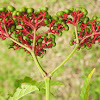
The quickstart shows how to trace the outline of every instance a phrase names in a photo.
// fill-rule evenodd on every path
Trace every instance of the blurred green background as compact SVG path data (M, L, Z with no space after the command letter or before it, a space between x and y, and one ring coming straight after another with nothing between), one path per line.
M51 92L55 94L53 95L52 96L52 100L80 100L80 93L84 80L93 68L97 68L92 78L92 80L90 88L90 93L89 100L100 100L100 45L97 44L92 46L94 47L90 50L86 50L86 49L78 51L73 56L56 74L52 77L53 80L57 80L61 81L65 84L64 86L54 87L54 88ZM9 40L4 41L0 39L0 100L5 100L8 96L8 94L12 94L15 88L15 83L17 79L21 79L25 77L26 76L32 77L33 80L42 80L42 78L34 63L34 62L31 56L26 53L22 50L17 50L15 51L11 49L8 49L9 44ZM49 11L53 16L57 11L64 10L65 8L76 7L85 7L88 11L88 15L90 18L94 15L96 15L100 16L100 9L99 11L100 5L100 0L0 0L0 7L11 5L15 6L16 8L17 9L24 6L28 7L32 7L35 9L42 7L40 6L45 6L49 7ZM44 68L49 72L64 60L69 53L70 53L74 46L70 47L69 45L69 41L72 37L73 27L70 27L70 29L68 32L64 32L62 36L63 37L56 38L57 44L57 46L51 49L47 50L47 51L46 55L42 58L38 58ZM45 100L45 96L40 95L42 94L35 93L27 96L19 100L35 100L33 99L40 100Z

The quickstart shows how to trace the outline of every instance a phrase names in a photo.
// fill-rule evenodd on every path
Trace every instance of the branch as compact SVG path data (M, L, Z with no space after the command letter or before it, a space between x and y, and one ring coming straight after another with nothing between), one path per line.
M76 23L75 29L76 41L77 44L79 44L78 36L77 29L77 25Z
M83 38L79 44L80 44L86 39L92 36L96 35L100 35L99 31L98 33L95 33L94 35L94 33Z
M33 41L32 50L35 51L35 47L36 41L36 29L34 29L34 36ZM34 51L34 53L35 53L35 52Z
M45 31L47 32L44 32L38 35L39 36L49 33L49 31Z
M64 65L75 52L79 46L77 43L75 47L73 50L62 63L53 70L50 74L51 77L58 69Z
M9 39L13 41L13 42L26 49L30 52L31 52L31 49L28 47L22 44L14 39L10 37Z

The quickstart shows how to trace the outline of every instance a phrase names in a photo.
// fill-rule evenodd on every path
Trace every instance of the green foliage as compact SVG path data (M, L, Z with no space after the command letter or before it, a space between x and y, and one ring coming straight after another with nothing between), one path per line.
M22 84L26 85L24 84L28 85L35 86L40 90L38 91L36 91L36 93L44 95L42 94L45 94L45 82L43 81L38 82L34 80L31 79L33 78L27 77L23 78L25 79L18 80L16 81L16 85L15 83L16 88L21 87L21 83ZM65 85L59 81L56 81L50 80L50 86L63 85Z
M92 85L92 82L90 85L92 86L90 88L91 92L90 90L90 95L92 95L91 99L92 97L94 100L98 100L100 95L100 86L97 84L100 84L100 74L98 73L99 71L100 69L96 69L98 70L98 72L95 73L98 75L95 75L95 78Z
M50 86L63 85L65 85L59 81L56 81L50 80ZM45 82L43 81L39 81L41 82L37 82L36 85L38 88L44 88L45 86Z
M36 86L30 85L22 85L20 89L19 87L14 94L12 98L11 96L8 100L17 100L28 94L37 90L38 92L39 90Z
M31 80L33 79L27 76L23 79L17 80L15 83L15 87L17 88L21 86L22 83L27 83L33 85L37 84L36 83L36 80Z
M80 96L81 100L88 100L89 89L91 78L91 77L95 70L95 67L88 76L88 78L86 79L82 88Z
M15 83L16 88L21 87L21 84L26 83L27 84L34 85L40 89L45 87L45 82L43 81L37 82L36 80L32 80L32 78L26 76L24 79L17 80ZM56 81L50 80L50 86L61 85L65 85L59 81Z
M62 82L58 81L50 80L50 86L62 85L64 85Z

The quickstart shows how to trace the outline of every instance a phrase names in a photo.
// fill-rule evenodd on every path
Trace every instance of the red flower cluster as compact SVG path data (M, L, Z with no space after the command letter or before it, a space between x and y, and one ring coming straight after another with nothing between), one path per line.
M18 11L14 10L12 10L13 8L11 5L10 8L8 6L8 11L1 11L0 14L0 31L0 37L2 37L2 39L11 38L15 39L17 41L33 50L33 45L34 35L35 37L35 51L34 49L36 56L41 56L46 50L44 49L49 48L50 48L56 45L55 40L55 35L51 34L53 33L56 34L54 33L61 34L59 33L66 29L65 28L61 23L57 22L54 18L57 18L55 17L51 17L48 13L46 7L45 9L40 11L38 10L34 12L31 8L22 8ZM38 34L37 30L43 26L49 27L48 28L48 30L42 33ZM24 48L15 43L14 42L11 46L11 48L13 48L15 50L22 48ZM28 52L30 52L26 50L26 49L24 50ZM30 9L30 13L29 11ZM10 11L11 10L13 11Z
M83 21L81 21L80 25L80 29L82 30L78 31L78 37L80 42L78 43L80 43L80 47L82 48L87 47L87 49L90 49L93 43L94 45L97 40L100 44L100 22L96 22L96 20L89 21L88 19L87 23L83 23ZM77 42L72 42L75 43Z
M64 21L67 25L68 23L74 25L76 28L77 26L77 33L79 41L79 48L77 49L83 48L87 47L85 48L90 49L92 44L95 44L95 41L98 41L100 44L100 20L99 16L98 18L95 16L92 17L92 20L90 20L87 16L86 17L87 13L86 9L82 8L78 8L74 9L75 10L69 12L69 11L68 9L64 9L66 10L64 11L68 13L65 13L61 16L59 17L65 20ZM70 45L76 44L76 39L75 32L73 33L74 39L70 41Z
M12 11L7 12L4 11L0 12L0 37L2 37L2 39L5 39L10 37L12 33L12 31L9 35L8 33L8 30L11 29L11 26L14 22L11 12ZM8 18L8 16L9 16L9 17Z
M67 24L71 24L77 27L77 33L79 41L80 48L88 47L90 48L93 43L94 45L95 41L99 41L100 44L100 23L96 21L96 17L93 17L93 20L90 20L87 16L86 17L87 13L86 9L82 8L70 9L65 9L64 11L60 11L55 14L58 16L52 16L46 11L48 10L46 7L42 8L40 8L34 12L34 9L32 8L21 8L17 11L14 7L10 6L8 6L6 10L6 8L0 8L0 37L2 37L2 39L11 38L28 47L35 52L36 56L40 56L45 52L47 48L50 48L56 46L55 39L55 33L57 33L60 37L61 35L63 30L69 31L69 28ZM23 47L13 42L13 44L11 45L11 49L12 48L15 50L22 48L24 48ZM47 29L45 32L41 33L38 32L38 30L42 27L46 27ZM76 43L76 37L74 32L74 39L69 43L72 45ZM34 41L35 43L34 47L33 48ZM25 51L30 52L25 49Z
M69 13L64 13L63 16L59 17L63 19L64 19L66 24L69 23L69 24L73 24L75 27L76 25L80 19L84 16L84 13L83 12L78 10L79 11L74 12L76 11L72 11Z

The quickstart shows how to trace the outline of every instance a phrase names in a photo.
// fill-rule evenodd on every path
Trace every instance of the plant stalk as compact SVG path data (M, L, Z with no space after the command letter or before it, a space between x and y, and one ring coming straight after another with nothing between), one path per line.
M34 29L34 36L33 43L33 47L32 48L35 53L35 49L36 39L36 29Z
M79 44L79 42L77 30L77 24L75 27L75 31L76 39L76 43Z
M74 49L73 50L63 62L59 65L52 71L51 70L50 77L61 67L66 63L69 59L76 51L79 46L79 43L77 31L77 26L76 24L75 29L76 41L77 43Z
M14 39L10 37L9 39L20 46L26 49L30 52L31 52L31 49L28 47L22 44Z
M35 52L31 52L31 54L37 66L41 73L43 77L47 75L45 74L47 74L41 66L37 58L34 53Z
M64 65L75 52L77 49L79 45L77 43L75 47L73 50L64 61L53 70L50 74L51 77L58 69Z
M50 100L50 79L51 78L47 77L44 79L45 81L46 93L46 100Z

